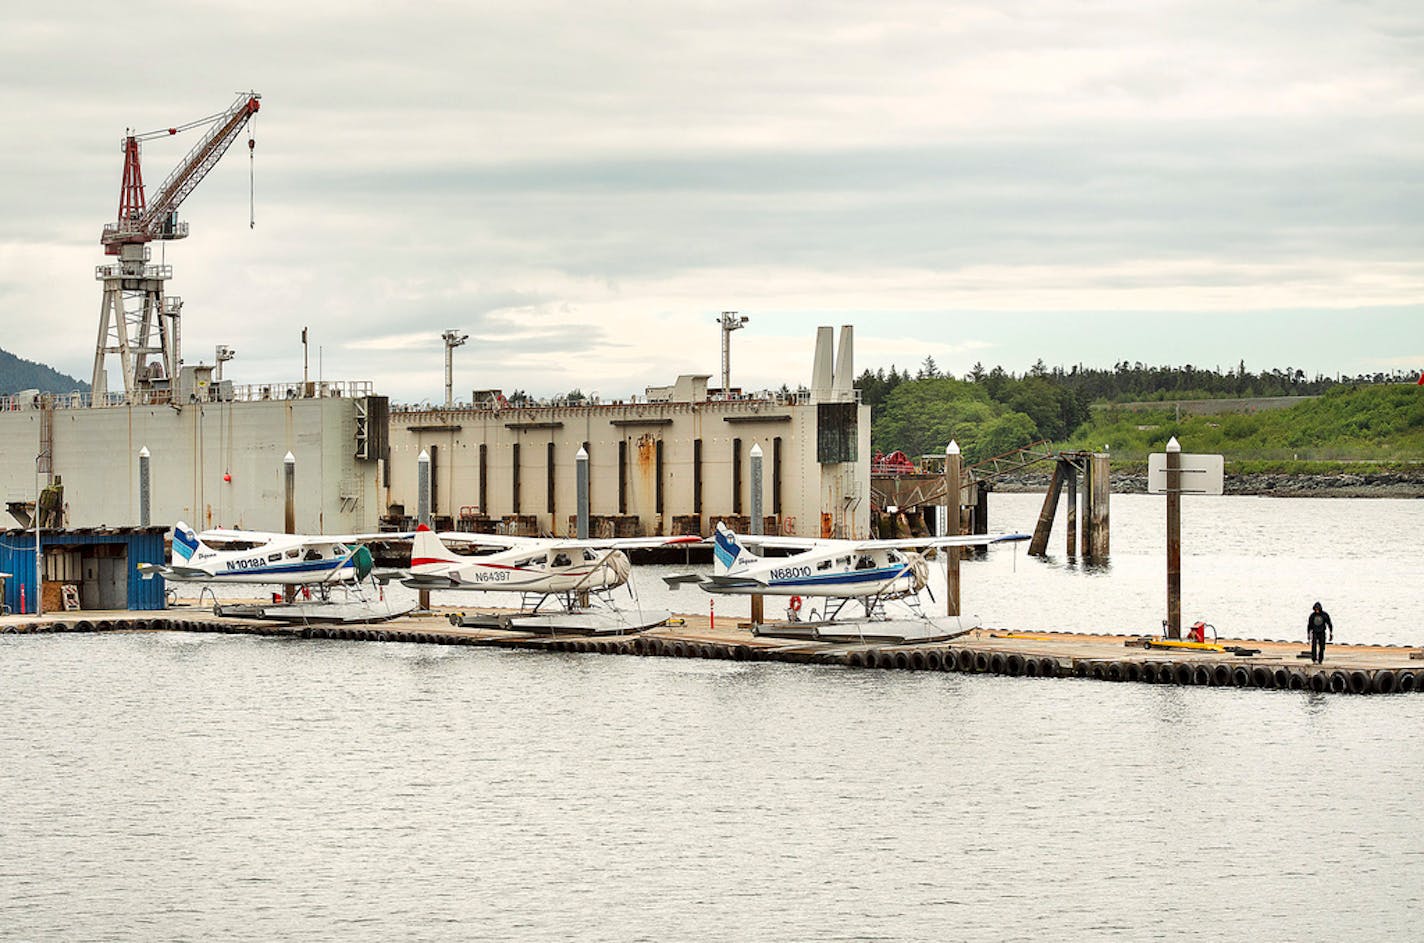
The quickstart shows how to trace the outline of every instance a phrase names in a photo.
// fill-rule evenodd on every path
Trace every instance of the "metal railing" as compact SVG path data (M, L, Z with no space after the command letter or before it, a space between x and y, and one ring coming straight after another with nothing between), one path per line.
M208 403L325 398L358 398L373 395L373 381L324 381L236 385L210 383L201 394L187 401ZM78 391L63 394L26 392L0 396L0 412L46 409L76 409L103 408L133 405L168 405L180 403L177 395L170 389L143 389L130 392L110 392L96 397L93 393Z

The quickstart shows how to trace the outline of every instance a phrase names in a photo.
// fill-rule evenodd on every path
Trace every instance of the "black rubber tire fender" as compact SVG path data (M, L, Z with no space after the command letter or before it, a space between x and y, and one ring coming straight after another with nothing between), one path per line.
M1017 653L1010 653L1005 660L1005 672L1011 676L1021 676L1024 672L1025 662L1023 656Z
M975 652L973 658L973 670L976 672L986 672L991 669L992 660L987 652Z
M1245 666L1239 665L1231 669L1231 681L1234 687L1250 687L1252 683L1252 676L1250 670Z
M1417 673L1411 670L1402 670L1397 672L1396 680L1397 682L1396 690L1400 693L1412 693L1420 689Z
M1328 688L1331 693L1347 693L1350 689L1350 680L1348 675L1342 670L1337 670L1329 673L1327 680L1328 684Z
M1368 673L1357 669L1350 672L1348 676L1349 686L1349 692L1356 694L1362 694L1369 693L1372 689L1372 684L1371 679Z
M1044 657L1039 660L1039 668L1040 676L1048 678L1055 678L1059 676L1061 672L1059 662L1055 659L1048 657Z
M1250 674L1250 682L1253 687L1264 688L1270 688L1274 686L1274 676L1271 670L1263 666L1257 666L1251 667Z
M1381 669L1375 673L1372 684L1373 693L1386 694L1395 693L1398 688L1398 678L1394 671L1387 669Z
M909 668L916 671L922 671L928 669L928 663L925 652L918 650L914 650L909 657Z
M1006 660L1005 655L1001 652L995 652L990 655L989 665L991 673L1000 674L1004 673L1006 665Z
M1226 686L1232 684L1232 670L1231 666L1221 663L1217 663L1211 667L1212 681L1215 686Z

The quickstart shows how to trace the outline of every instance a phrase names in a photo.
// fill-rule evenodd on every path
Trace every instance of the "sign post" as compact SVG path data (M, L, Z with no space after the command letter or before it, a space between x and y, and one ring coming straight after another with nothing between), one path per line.
M1181 639L1181 540L1180 499L1183 494L1222 494L1224 481L1222 455L1184 455L1176 438L1172 437L1167 444L1165 453L1154 453L1149 456L1148 493L1167 495L1167 618L1164 623L1166 638Z

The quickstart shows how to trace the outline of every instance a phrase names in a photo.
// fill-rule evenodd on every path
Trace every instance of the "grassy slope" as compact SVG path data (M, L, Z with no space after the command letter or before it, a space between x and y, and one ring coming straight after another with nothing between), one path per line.
M1174 418L1172 411L1138 412L1110 409L1100 411L1060 448L1100 450L1107 443L1116 461L1141 462L1152 452L1161 452L1169 438L1176 436L1186 452L1223 454L1237 471L1311 471L1306 463L1360 462L1385 467L1403 463L1424 462L1424 387L1399 384L1334 389L1318 398L1287 409L1254 413ZM1315 470L1339 470L1333 463Z

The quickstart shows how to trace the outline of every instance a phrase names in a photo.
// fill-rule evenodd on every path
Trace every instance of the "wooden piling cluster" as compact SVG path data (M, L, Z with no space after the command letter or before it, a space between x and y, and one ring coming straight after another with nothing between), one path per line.
M1181 686L1241 687L1360 694L1424 691L1424 663L1419 650L1400 646L1330 646L1326 665L1315 666L1297 657L1304 644L1290 641L1240 640L1249 657L1223 652L1161 651L1144 648L1140 637L1047 632L1021 633L980 629L946 643L905 645L815 643L754 636L741 627L711 626L705 617L687 616L651 632L618 637L539 636L513 631L457 628L439 617L406 618L373 625L288 625L219 618L208 613L176 610L159 613L110 613L88 618L69 617L32 623L10 616L0 622L0 634L25 634L162 631L239 634L307 639L496 647L532 651L783 662L856 668L936 671L1041 678L1066 678Z
M1065 551L1069 558L1082 557L1091 561L1106 561L1110 550L1110 487L1109 456L1101 453L1081 452L1059 452L1028 552L1032 555L1042 556L1046 554L1060 497L1066 493ZM1080 477L1083 483L1081 499L1079 485Z

